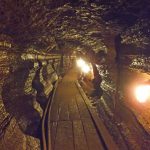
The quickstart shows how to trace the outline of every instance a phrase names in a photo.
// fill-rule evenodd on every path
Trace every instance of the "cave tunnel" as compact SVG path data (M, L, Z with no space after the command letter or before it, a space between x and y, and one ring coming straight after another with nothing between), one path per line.
M150 49L150 0L53 0L0 0L0 150L129 150L150 150Z

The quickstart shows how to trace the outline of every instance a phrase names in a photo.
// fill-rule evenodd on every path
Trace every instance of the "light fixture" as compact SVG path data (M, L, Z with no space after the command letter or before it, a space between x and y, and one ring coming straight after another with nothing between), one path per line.
M150 100L150 85L144 84L146 85L140 85L135 88L135 96L138 101L138 102L143 103L149 100Z
M87 62L86 63L83 59L79 58L81 59L77 59L76 64L77 62L77 66L81 69L82 72L87 74L88 73L89 73L91 69Z
M90 69L89 65L85 64L83 64L85 65L81 68L84 73L89 73L90 71Z
M81 59L79 59L76 61L77 63L78 68L79 67L83 67L85 65L85 61L84 60L80 58Z

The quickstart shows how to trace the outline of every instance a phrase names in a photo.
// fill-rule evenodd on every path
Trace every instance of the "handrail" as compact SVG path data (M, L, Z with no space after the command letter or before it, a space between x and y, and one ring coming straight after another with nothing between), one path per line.
M44 112L42 120L42 144L43 150L52 150L51 145L51 140L50 127L49 123L50 117L51 104L54 98L56 90L58 85L59 79L58 79L55 84L52 95L49 96L49 101L48 99L47 105ZM48 137L47 135L46 131L47 133L48 131ZM47 132L46 130L47 128Z

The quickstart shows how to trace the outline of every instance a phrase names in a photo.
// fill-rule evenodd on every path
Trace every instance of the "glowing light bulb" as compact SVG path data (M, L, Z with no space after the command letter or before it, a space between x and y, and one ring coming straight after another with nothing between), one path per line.
M83 68L82 66L82 71L85 73L89 73L90 69L90 67L86 64L84 64Z
M76 61L77 65L81 70L81 71L85 73L89 73L91 70L89 63L87 63L82 59L81 58Z
M85 65L85 61L84 60L80 58L80 59L77 60L77 66L80 67L81 67Z
M137 87L136 86L135 93L136 99L141 103L143 103L150 99L150 85L141 85Z

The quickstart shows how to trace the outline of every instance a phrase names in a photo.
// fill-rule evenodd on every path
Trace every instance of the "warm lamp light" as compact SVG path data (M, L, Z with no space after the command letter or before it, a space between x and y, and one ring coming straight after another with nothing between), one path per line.
M82 59L81 58L76 61L77 62L77 66L83 71L81 72L88 73L90 72L90 66L87 64L89 63L87 63Z
M85 73L89 73L90 71L90 67L86 64L82 67L82 71Z
M143 103L150 99L150 85L139 85L141 86L137 86L135 89L135 95L137 100L141 103Z
M77 60L77 66L80 67L81 67L85 65L85 61L84 60L80 58L80 59Z

